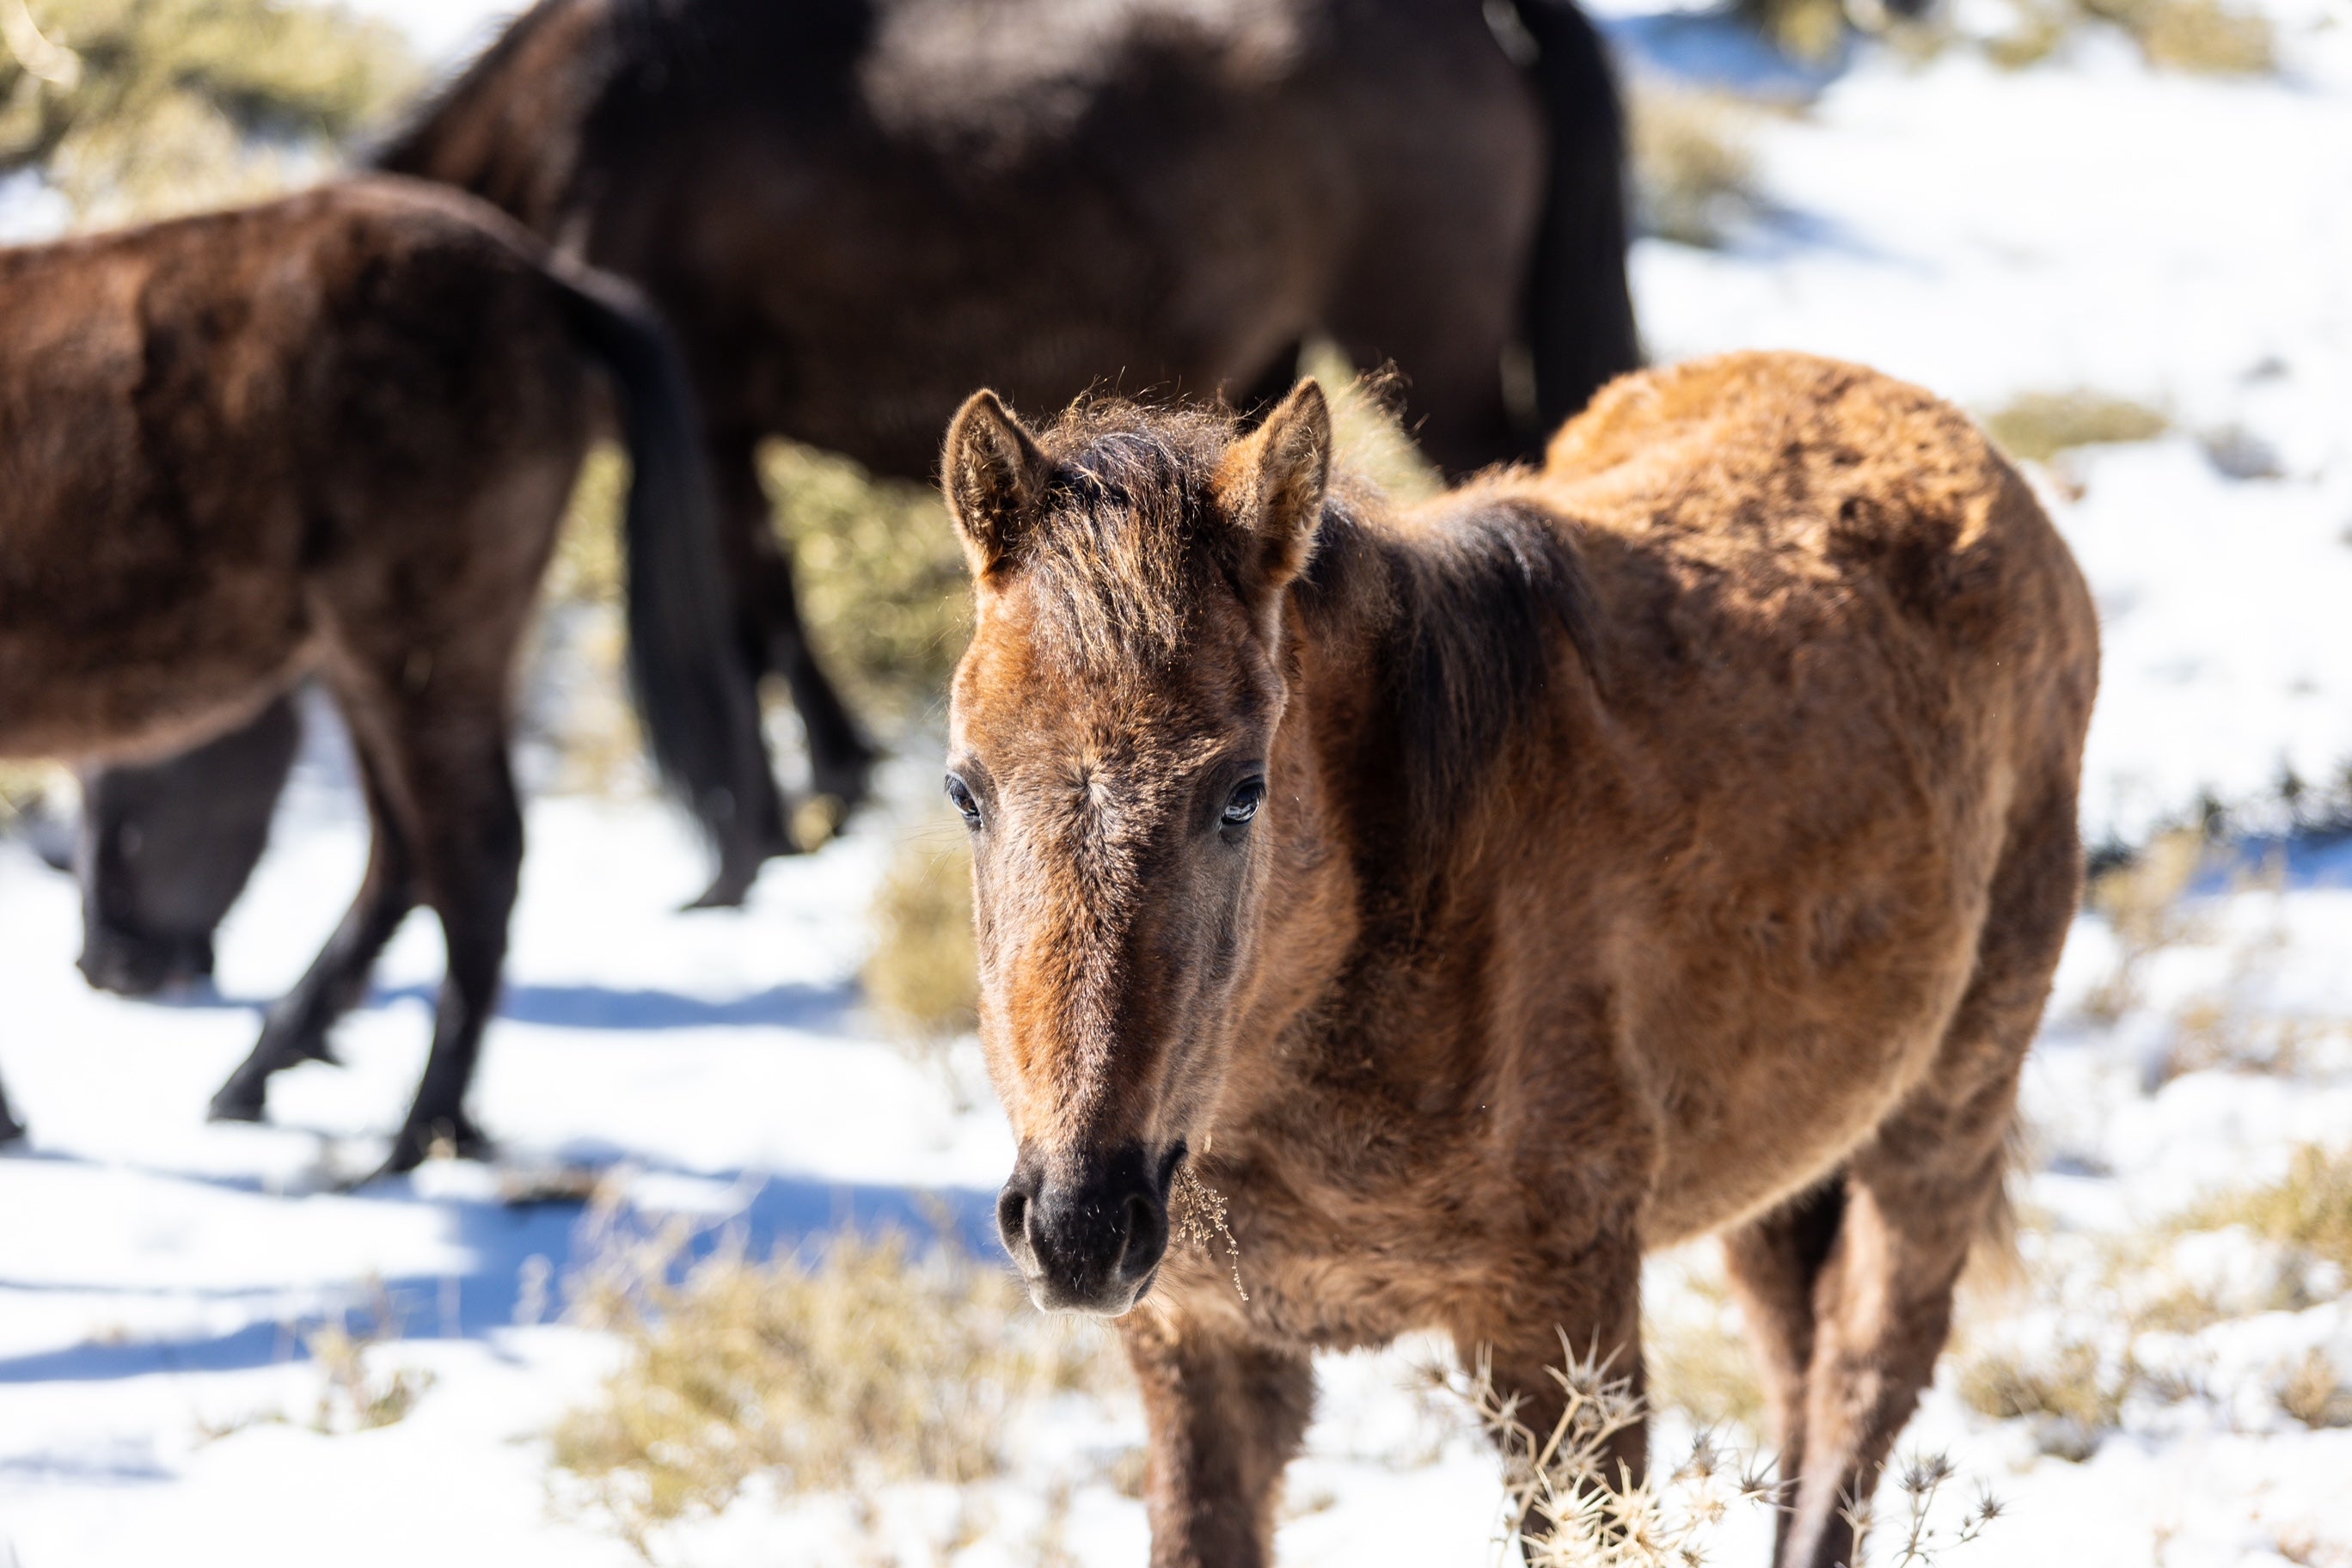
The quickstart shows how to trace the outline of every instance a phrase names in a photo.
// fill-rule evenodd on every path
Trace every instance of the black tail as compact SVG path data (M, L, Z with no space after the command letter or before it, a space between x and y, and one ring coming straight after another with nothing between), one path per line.
M761 737L755 676L741 654L718 515L693 399L681 360L665 326L625 284L604 275L569 268L562 284L574 331L615 380L633 472L625 515L629 679L657 771L698 819L721 858L722 874L756 868L781 836L781 808Z
M1528 68L1546 109L1552 154L1525 312L1539 416L1547 433L1578 412L1607 380L1641 366L1642 356L1627 276L1628 210L1625 183L1626 136L1622 101L1603 39L1573 0L1513 0L1513 8L1538 52Z

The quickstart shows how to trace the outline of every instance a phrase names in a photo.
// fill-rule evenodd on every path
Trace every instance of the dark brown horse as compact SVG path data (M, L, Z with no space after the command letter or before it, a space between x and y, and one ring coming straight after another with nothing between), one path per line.
M2015 1089L2080 888L2075 795L2097 659L2094 607L2070 555L2022 481L1961 416L1920 392L1850 365L1751 354L1621 381L1558 436L1541 471L1504 471L1402 515L1330 470L1327 411L1310 383L1245 436L1227 415L1083 405L1035 436L982 393L950 430L944 480L977 579L977 629L954 680L949 791L973 830L983 1043L1020 1145L998 1212L1004 1239L1042 1307L1119 1315L1151 1426L1150 1502L1158 1568L1265 1563L1279 1479L1308 1424L1312 1352L1445 1331L1542 1432L1562 1404L1545 1366L1591 1346L1640 1387L1639 1263L1645 1249L1721 1235L1769 1385L1790 1510L1780 1530L1782 1568L1829 1568L1852 1555L1842 1500L1868 1492L1944 1342L1954 1280L1999 1199ZM1228 1205L1244 1300L1224 1257L1168 1245L1171 1184L1185 1166ZM1614 1455L1639 1476L1643 1434L1633 1428Z
M1455 473L1535 452L1543 434L1638 357L1625 275L1621 114L1601 40L1569 0L1521 0L1497 37L1475 0L544 0L378 153L382 168L458 185L648 292L681 338L706 411L747 661L783 675L806 725L817 791L855 801L870 752L808 647L754 464L758 442L775 434L846 453L881 474L929 479L945 423L971 385L995 384L1029 405L1059 405L1097 382L1268 402L1289 385L1303 337L1328 333L1360 364L1397 364L1427 453ZM168 971L142 931L172 923L133 891L85 882L94 915L87 966L103 978ZM739 900L757 860L727 866L709 901ZM215 889L241 884L226 839L209 870ZM1507 359L1532 374L1532 402L1513 403ZM781 807L761 801L769 846L782 844ZM276 784L215 758L251 792ZM185 794L169 771L142 794ZM94 830L101 841L137 825L119 816Z
M175 749L254 713L307 675L331 690L352 733L373 831L365 882L348 916L213 1105L216 1116L257 1118L269 1072L325 1053L328 1026L360 996L376 954L414 904L429 904L446 936L447 970L425 1077L387 1163L413 1166L435 1138L478 1142L463 1103L485 1024L494 1009L523 839L508 757L516 654L587 444L616 407L635 467L627 518L632 676L656 759L721 845L747 833L741 810L767 776L737 647L722 628L725 580L688 385L666 332L623 285L548 257L541 244L492 209L434 186L377 178L251 208L0 255L0 428L12 478L0 497L0 754L107 759Z

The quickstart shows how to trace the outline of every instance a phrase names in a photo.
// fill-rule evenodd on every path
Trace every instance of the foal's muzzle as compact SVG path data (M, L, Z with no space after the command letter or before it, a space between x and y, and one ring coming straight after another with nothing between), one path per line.
M1139 1144L1129 1143L1106 1154L1048 1162L1025 1145L1013 1176L1001 1192L997 1211L1002 1241L1020 1269L1034 1303L1042 1310L1117 1315L1129 1310L1148 1290L1168 1245L1168 1190L1185 1150L1181 1142L1154 1163Z

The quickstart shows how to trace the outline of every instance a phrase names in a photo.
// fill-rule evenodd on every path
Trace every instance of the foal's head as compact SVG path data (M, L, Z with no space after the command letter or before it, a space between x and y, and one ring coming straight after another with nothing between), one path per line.
M1309 381L1245 437L1222 416L1108 406L1077 410L1035 437L985 391L966 403L948 434L943 482L978 585L976 630L954 679L948 791L973 835L983 1042L1019 1142L1019 1161L998 1205L1002 1236L1041 1307L1122 1313L1148 1290L1167 1243L1169 1186L1214 1100L1269 873L1269 760L1286 698L1280 646L1283 593L1305 565L1324 501L1331 437L1325 398Z

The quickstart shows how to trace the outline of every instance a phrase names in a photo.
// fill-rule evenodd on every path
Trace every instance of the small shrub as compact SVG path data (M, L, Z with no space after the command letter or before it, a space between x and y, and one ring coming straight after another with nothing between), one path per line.
M2258 1235L2300 1249L2352 1273L2352 1149L2332 1152L2313 1144L2296 1149L2287 1176L2276 1183L2215 1198L2192 1209L2179 1222L2185 1229L2207 1229L2240 1224Z
M20 820L37 816L68 781L69 776L62 767L51 763L0 760L0 832L16 826Z
M1738 11L1768 40L1792 58L1811 62L1826 62L1836 54L1843 39L1848 20L1847 8L1843 0L1738 0Z
M963 1485L1002 1474L1012 1422L1036 1400L1062 1391L1103 1392L1118 1374L1100 1330L1032 1311L1016 1280L944 1245L919 1253L903 1234L835 1237L812 1254L756 1262L727 1247L677 1277L688 1234L676 1230L609 1249L583 1282L574 1317L621 1335L628 1356L593 1405L568 1415L554 1434L554 1462L575 1480L586 1503L643 1552L654 1528L689 1514L718 1512L756 1479L784 1495L919 1479Z
M310 1425L315 1432L332 1435L376 1429L396 1424L411 1413L432 1381L429 1373L415 1368L377 1369L378 1352L400 1339L399 1316L386 1290L378 1283L372 1287L370 1310L356 1325L351 1315L326 1324L305 1336L305 1345L321 1373L321 1385Z
M1391 498L1405 503L1429 499L1445 489L1442 474L1420 452L1399 416L1399 390L1390 376L1377 370L1360 374L1335 342L1319 338L1309 342L1301 357L1299 375L1317 378L1329 395L1335 464L1375 484Z
M2038 1445L2046 1454L2078 1461L2088 1458L2105 1434L2118 1426L2122 1405L2135 1384L2138 1369L2129 1357L2112 1362L2095 1342L2064 1338L2044 1353L2033 1356L2012 1348L1990 1348L1966 1357L1958 1369L1957 1390L1969 1406L1993 1419L2032 1418Z
M793 554L802 611L812 642L856 709L905 719L922 714L937 701L969 636L970 599L964 560L939 492L929 485L877 478L849 459L778 439L762 447L760 469L782 538Z
M1739 223L1753 216L1761 207L1755 160L1750 148L1756 112L1733 96L1721 92L1642 82L1632 89L1629 110L1631 151L1641 226L1661 237L1694 246L1718 247Z
M959 825L919 832L900 844L876 895L873 910L877 942L863 970L866 997L896 1029L919 1041L935 1042L970 1031L977 1023L976 952L972 923L971 849L964 830Z
M2347 1385L2326 1352L2315 1348L2305 1355L2278 1391L2281 1407L2303 1425L2316 1429L2352 1427L2352 1385Z
M418 70L396 29L326 6L278 5L268 0L26 0L0 60L0 173L37 166L68 202L79 226L156 216L259 195L283 186L403 95L417 79Z
M1677 1411L1698 1428L1736 1427L1758 1436L1765 1431L1766 1399L1750 1347L1739 1329L1725 1287L1719 1280L1685 1273L1675 1309L1645 1312L1643 1341L1647 1397L1654 1409Z
M2065 450L2090 445L2150 440L2167 431L2170 423L2161 412L2135 401L2085 388L2059 393L2026 393L1985 419L1987 432L2014 458L2046 463Z
M2083 1010L2095 1021L2111 1025L2140 1002L2139 973L2155 954L2192 937L2195 929L2183 907L2187 893L2208 863L2210 849L2202 834L2182 828L2158 836L2138 856L2096 877L2087 889L2086 902L2112 928L2121 950L2116 968L2086 998Z
M2257 13L2237 10L2216 0L2082 0L2087 11L2120 25L2135 37L2149 64L2203 74L2265 75L2275 68L2275 45L2270 19Z
M532 694L528 718L532 734L548 744L562 761L556 788L608 795L648 778L640 729L627 692L623 517L631 478L628 458L617 445L607 442L592 448L577 479L547 575L528 686Z

